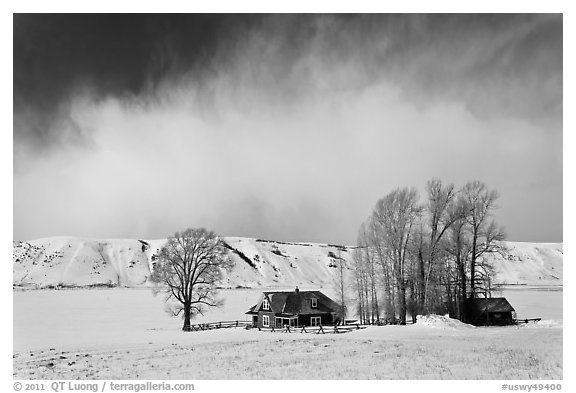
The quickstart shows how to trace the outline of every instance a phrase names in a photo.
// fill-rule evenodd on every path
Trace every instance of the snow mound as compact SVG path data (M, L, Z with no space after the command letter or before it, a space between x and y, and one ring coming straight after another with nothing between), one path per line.
M434 328L451 330L462 329L474 328L474 326L464 323L456 319L452 319L447 315L428 314L430 315L417 315L417 321L416 325L418 326Z

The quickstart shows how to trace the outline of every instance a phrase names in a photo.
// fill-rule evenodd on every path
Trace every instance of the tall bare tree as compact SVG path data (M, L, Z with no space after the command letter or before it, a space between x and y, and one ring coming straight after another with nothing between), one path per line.
M347 268L346 261L342 258L340 249L338 251L337 257L335 258L336 268L337 269L335 278L334 279L334 284L336 291L336 293L340 303L339 306L340 308L338 313L342 323L344 325L347 314L347 309L346 280L346 276L345 272Z
M353 250L353 257L354 275L355 281L354 281L357 299L357 312L361 323L365 323L367 320L367 311L365 291L366 287L366 280L364 256L365 251L364 247L360 246L360 241L358 247Z
M353 252L353 258L355 270L356 284L359 302L359 308L361 320L367 323L373 323L380 320L380 314L377 291L377 278L375 262L374 250L371 244L367 231L369 224L363 223L360 227L357 239L357 246Z
M203 314L206 308L221 306L222 300L217 299L216 288L223 276L223 271L232 268L232 262L227 256L227 251L220 239L212 232L200 227L200 229L187 229L182 232L176 232L174 236L170 237L157 256L151 279L154 282L162 284L167 295L166 301L173 315L183 315L184 322L182 330L186 331L190 330L192 316L196 314Z
M378 289L377 258L374 245L372 241L370 233L371 229L370 219L369 221L361 225L358 236L358 244L363 251L363 257L366 280L366 294L369 301L370 319L371 322L380 322L380 309L378 299Z
M384 241L378 234L379 229L377 223L371 215L364 227L364 231L365 245L367 249L371 250L375 264L380 267L379 272L376 276L380 276L379 282L383 285L384 289L383 309L385 316L386 323L392 323L396 320L395 315L395 292L394 288L395 284L393 270L391 253Z
M433 269L435 265L441 242L447 231L454 222L455 218L449 214L456 193L453 184L443 185L440 179L434 178L426 183L427 199L424 209L426 215L428 234L427 241L422 240L418 253L419 267L418 271L419 275L418 279L419 287L419 304L422 312L427 312L427 301L428 289Z
M418 204L418 194L416 189L403 188L395 190L377 202L372 215L381 237L390 251L397 290L398 309L400 324L406 324L406 316L407 312L406 301L407 276L410 272L407 268L407 263L408 247L412 233L412 227L421 213L421 208Z
M456 271L458 293L457 294L458 298L455 302L459 318L464 321L464 312L465 302L467 298L468 290L467 291L468 284L470 245L471 244L467 224L466 216L469 210L465 199L461 193L459 192L454 202L451 206L448 213L451 221L453 222L448 231L448 235L443 242L445 251L452 262Z
M465 217L470 229L471 242L470 257L470 292L469 296L472 298L476 296L476 288L478 281L476 268L480 259L485 255L499 251L499 241L504 240L505 236L503 229L498 226L492 217L493 210L497 208L496 201L499 196L496 190L489 190L483 181L473 181L467 183L461 191L467 211Z
M456 192L453 184L444 185L440 179L433 179L426 184L426 199L424 205L419 204L416 189L396 189L378 201L370 216L359 230L357 258L361 263L356 264L357 282L361 288L362 309L367 317L375 313L371 306L378 303L374 283L383 287L384 299L383 303L387 316L399 317L400 323L406 323L406 314L410 313L414 320L417 313L428 312L456 312L460 319L466 319L466 300L481 292L489 296L493 286L492 282L493 270L489 254L499 251L505 233L494 221L493 216L498 196L497 192L489 190L484 183L473 180Z

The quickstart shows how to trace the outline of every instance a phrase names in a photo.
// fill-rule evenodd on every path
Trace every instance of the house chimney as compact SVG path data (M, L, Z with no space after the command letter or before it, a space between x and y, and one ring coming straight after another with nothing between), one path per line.
M296 286L295 291L297 293L299 293L299 289L298 286Z

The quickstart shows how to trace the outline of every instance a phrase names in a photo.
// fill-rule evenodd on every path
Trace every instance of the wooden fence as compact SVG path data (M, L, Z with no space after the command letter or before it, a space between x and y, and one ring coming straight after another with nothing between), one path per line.
M281 328L267 327L258 327L257 329L260 331L265 331L285 333L304 333L327 334L335 334L346 333L352 331L366 328L366 326L356 325L331 325L329 326L309 326L295 327L285 326Z
M248 321L240 321L224 321L196 324L191 325L191 331L200 331L227 328L237 328L239 327L247 329L253 328L262 331L286 333L304 333L327 334L335 334L346 333L354 330L365 329L368 325L356 324L318 326L303 326L299 327L289 326L280 327L276 328L272 327L254 327L252 323ZM517 324L541 321L541 318L521 318L513 320Z
M540 318L523 318L519 319L515 319L514 322L517 324L521 323L538 322L542 319Z
M220 321L216 322L197 324L191 325L191 331L197 331L208 330L226 328L233 328L240 327L247 328L252 326L252 323L247 321Z
M227 328L234 328L241 327L247 329L255 328L261 331L265 331L285 333L304 333L327 334L338 334L366 328L366 327L359 324L352 325L316 326L313 327L309 326L295 327L285 326L280 328L268 327L254 327L250 321L220 321L218 322L195 324L191 325L191 331L200 331Z

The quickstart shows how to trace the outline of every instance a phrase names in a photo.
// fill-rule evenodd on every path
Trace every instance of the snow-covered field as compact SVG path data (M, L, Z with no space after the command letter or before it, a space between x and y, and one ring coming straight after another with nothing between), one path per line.
M277 379L530 379L562 379L562 290L541 291L533 288L509 289L504 292L516 309L519 317L541 317L546 322L520 327L475 328L437 318L407 326L374 327L339 335L331 335L272 333L241 329L226 329L203 332L182 333L180 329L181 320L164 313L162 296L154 297L149 289L100 289L14 291L14 377L25 379L75 379L80 378L103 379ZM244 313L256 300L260 291L255 289L222 290L226 302L225 307L199 318L198 322L246 319Z
M544 286L540 287L536 286L523 286L519 287L515 286L507 286L502 291L492 294L495 296L502 296L507 298L510 303L516 310L518 318L542 318L542 320L550 320L563 321L563 291L562 286Z

